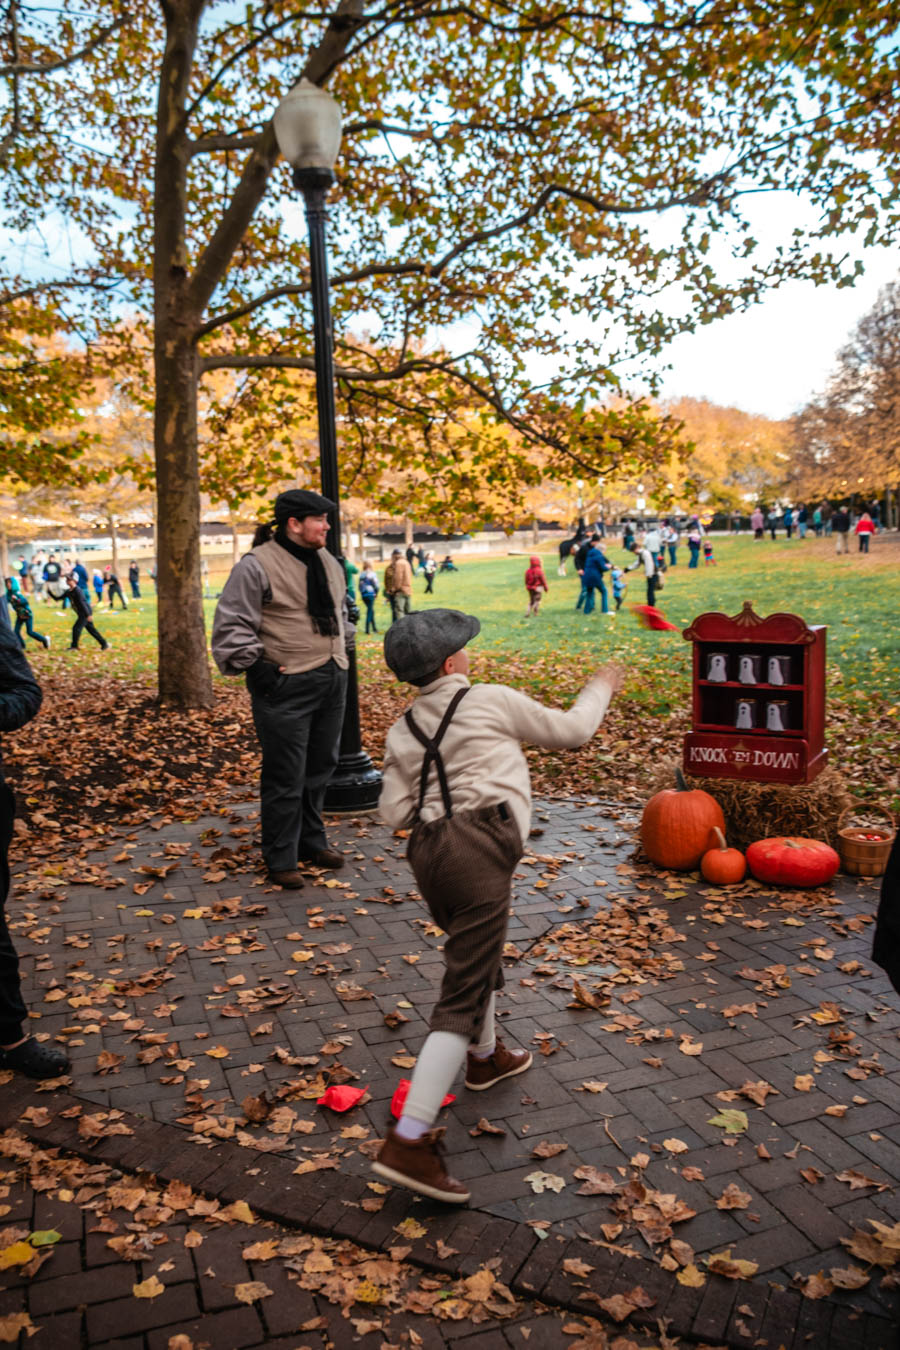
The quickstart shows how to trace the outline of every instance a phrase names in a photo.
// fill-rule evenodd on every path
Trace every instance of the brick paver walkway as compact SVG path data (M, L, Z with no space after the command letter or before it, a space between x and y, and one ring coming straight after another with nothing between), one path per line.
M460 1279L500 1255L499 1274L518 1296L599 1314L597 1299L641 1287L650 1303L631 1319L717 1344L894 1348L899 1300L890 1269L900 1250L896 1180L900 1175L900 1008L884 976L868 959L876 888L843 877L833 894L781 894L752 886L727 894L633 862L633 819L622 809L586 802L538 805L535 834L517 881L502 1019L504 1036L536 1052L531 1072L476 1097L460 1086L446 1119L454 1172L473 1183L473 1206L462 1215L374 1185L368 1163L398 1080L409 1075L440 977L440 937L413 892L401 842L371 820L340 822L332 832L349 865L296 894L269 889L255 873L254 810L240 805L203 819L123 832L73 880L64 872L18 876L12 912L37 1030L69 1045L72 1080L54 1095L15 1082L3 1090L1 1120L36 1141L186 1183L224 1203L243 1199L273 1222L389 1253L408 1218L426 1231L408 1241L410 1263ZM314 1101L332 1082L367 1088L365 1103L339 1116ZM197 1304L139 1328L125 1345L156 1345L147 1329L214 1312L200 1288ZM467 1326L488 1347L526 1343L509 1329ZM87 1322L88 1344L103 1344L108 1323L96 1315ZM134 1133L103 1137L112 1121ZM568 1334L531 1344L570 1344ZM504 1133L478 1130L482 1117Z

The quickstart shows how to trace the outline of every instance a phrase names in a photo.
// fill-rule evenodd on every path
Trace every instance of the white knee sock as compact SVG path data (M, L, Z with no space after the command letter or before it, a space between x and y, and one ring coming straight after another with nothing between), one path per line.
M464 1062L468 1046L467 1037L455 1033L437 1031L429 1034L418 1058L401 1118L395 1128L395 1133L401 1138L412 1140L419 1138L431 1128L438 1115L443 1100Z
M487 1002L484 1020L480 1037L478 1042L469 1046L469 1051L478 1059L488 1059L496 1047L495 1022L495 1004L496 994L492 992Z

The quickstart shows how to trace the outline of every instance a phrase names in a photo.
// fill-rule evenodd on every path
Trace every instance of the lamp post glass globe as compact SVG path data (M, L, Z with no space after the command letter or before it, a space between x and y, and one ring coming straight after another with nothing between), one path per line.
M332 175L340 146L342 126L341 105L327 92L304 78L283 98L273 116L275 134L281 153L295 171L315 170Z

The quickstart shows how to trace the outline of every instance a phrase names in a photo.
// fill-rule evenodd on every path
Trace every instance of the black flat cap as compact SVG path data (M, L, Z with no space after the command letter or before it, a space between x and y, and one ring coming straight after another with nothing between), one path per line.
M289 518L302 519L311 515L320 515L327 514L335 509L335 503L313 491L301 489L293 489L279 494L274 503L274 516L277 524L285 524Z
M439 669L445 659L466 646L480 631L480 621L475 617L452 609L437 608L410 614L395 621L387 632L384 642L384 651L386 663L399 680L407 682L420 679Z

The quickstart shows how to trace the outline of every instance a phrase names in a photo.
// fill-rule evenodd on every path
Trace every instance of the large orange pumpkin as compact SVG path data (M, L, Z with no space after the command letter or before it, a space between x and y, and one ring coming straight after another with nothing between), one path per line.
M704 878L712 884L721 885L729 885L741 882L745 877L747 868L746 861L740 850L727 847L724 835L719 828L715 827L712 832L709 849L701 858L700 869Z
M830 881L841 863L837 852L824 842L804 837L778 837L755 842L747 848L746 859L753 876L759 880L791 887L808 887L820 885Z
M708 846L710 831L717 827L724 832L725 822L721 807L711 795L701 790L688 788L681 770L676 768L676 789L663 789L648 801L643 812L641 826L641 839L644 851L651 861L664 868L675 870L690 870L696 867Z

